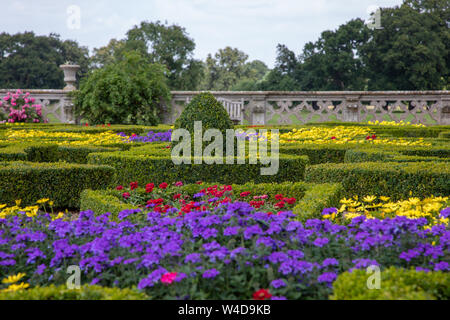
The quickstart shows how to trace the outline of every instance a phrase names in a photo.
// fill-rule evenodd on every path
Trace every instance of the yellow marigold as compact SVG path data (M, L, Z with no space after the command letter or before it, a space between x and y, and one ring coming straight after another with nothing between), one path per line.
M9 276L9 277L3 279L2 282L2 283L7 284L12 284L17 282L21 280L26 274L24 273L17 273L19 274Z

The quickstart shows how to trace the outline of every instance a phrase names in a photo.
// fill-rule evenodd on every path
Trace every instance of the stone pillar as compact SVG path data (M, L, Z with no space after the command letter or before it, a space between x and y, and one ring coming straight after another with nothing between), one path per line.
M265 125L266 123L266 103L265 99L252 99L251 102L251 124L254 125Z
M359 101L358 97L346 97L345 108L343 114L343 118L345 122L358 122L359 120Z
M450 125L450 99L442 99L442 107L440 111L440 125Z

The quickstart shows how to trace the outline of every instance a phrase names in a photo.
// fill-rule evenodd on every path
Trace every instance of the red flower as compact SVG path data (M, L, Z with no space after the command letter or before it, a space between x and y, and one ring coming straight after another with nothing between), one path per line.
M366 140L370 140L371 138L372 137L368 136L367 135Z
M137 188L138 188L138 183L136 182L131 182L130 185L131 190L133 190Z
M282 200L291 205L295 203L296 201L296 199L294 198L285 198Z
M250 195L252 193L248 191L245 192L242 192L240 195L240 197L246 197Z
M226 185L223 187L224 191L231 191L232 190L232 186L230 185Z
M130 193L126 192L121 195L126 199L128 199L130 197Z
M154 184L152 183L150 183L146 185L145 190L146 188L146 193L150 193L152 192L154 188Z
M174 201L176 199L179 199L181 196L181 194L175 194L173 197Z
M275 194L275 199L280 201L281 200L285 197L281 194L277 194L276 196Z
M261 289L253 293L253 299L256 300L266 300L271 298L272 296L267 289Z
M89 126L89 124L87 123L85 123L84 126Z
M333 140L337 139L334 135L333 137L332 135L331 140Z
M166 182L164 182L160 184L159 187L161 189L166 189L168 185Z
M196 184L201 185L204 183L202 181L198 181L197 183L196 181Z
M120 185L116 187L116 190L123 190L123 186L121 185Z
M378 137L374 134L374 136L373 134L371 138L374 140Z
M281 201L277 203L273 206L279 208L280 208L280 209L284 207L285 205L284 201Z
M109 123L106 125L109 127L112 125Z

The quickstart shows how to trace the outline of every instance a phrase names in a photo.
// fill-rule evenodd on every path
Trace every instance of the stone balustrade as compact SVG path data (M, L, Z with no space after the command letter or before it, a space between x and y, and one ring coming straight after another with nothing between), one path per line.
M237 105L243 105L243 112L242 123L257 125L271 124L275 125L296 124L311 122L339 121L356 122L371 120L407 121L414 123L450 125L450 91L387 91L367 92L363 91L309 92L280 92L276 91L258 92L218 92L213 91L212 94L221 100ZM23 90L29 91L36 101L42 105L44 118L51 114L53 118L64 123L76 123L73 113L73 106L67 90ZM162 117L164 123L173 123L186 105L199 92L187 91L173 91L170 105L166 106ZM4 96L6 92L15 90L0 89L0 96Z

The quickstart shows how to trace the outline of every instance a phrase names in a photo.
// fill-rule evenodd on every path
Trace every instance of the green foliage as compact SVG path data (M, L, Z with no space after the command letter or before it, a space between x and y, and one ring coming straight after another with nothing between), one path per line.
M389 162L364 162L366 163L321 164L308 167L305 174L305 180L309 182L341 182L348 197L355 195L364 196L370 194L381 196L390 196L394 199L404 199L412 196L416 196L421 198L432 195L439 196L447 196L450 192L450 166L445 162L405 162L401 163Z
M450 139L450 130L448 131L444 131L440 132L438 137L442 139Z
M235 165L221 164L217 164L209 165L204 163L200 164L185 164L175 165L170 155L166 155L137 152L132 150L127 152L116 152L92 153L88 155L88 162L92 164L103 164L116 168L116 178L115 182L118 184L126 184L132 181L137 181L141 184L151 181L155 183L182 181L188 183L194 183L198 181L241 184L251 181L255 183L291 181L302 181L308 160L306 156L280 155L279 162L279 170L277 174L264 176L260 175L260 168L264 166L260 164L249 164L247 158L245 164L237 164L235 159ZM154 150L160 153L163 151Z
M137 207L121 201L121 200L118 196L118 192L114 192L113 190L93 190L87 189L82 192L80 196L80 211L91 210L98 214L101 214L109 212L115 217L117 217L117 215L120 211L128 209L137 209Z
M380 276L381 276L380 289L368 289L367 284L369 275L363 270L355 270L352 272L341 273L333 284L333 294L329 299L336 300L446 300L450 299L450 274L443 272L418 272L413 269L398 269L394 267L389 268L381 271Z
M153 22L144 21L127 32L127 37L125 40L125 50L135 50L139 51L148 63L157 63L162 64L168 69L168 85L173 90L196 90L200 82L203 75L203 66L202 62L193 58L195 46L194 40L189 37L185 29L181 26L164 24L159 21Z
M61 40L59 35L53 34L46 36L38 36L31 32L25 32L12 35L5 33L0 33L0 88L52 89L60 89L64 87L63 72L58 66L68 61L74 62L82 67L78 73L78 79L82 78L88 71L89 61L89 52L87 47L80 47L77 42L70 40Z
M369 79L368 90L441 90L448 82L449 72L448 59L450 48L450 30L445 22L449 20L448 0L427 0L425 1L405 1L402 5L392 8L382 8L381 13L381 22L383 29L372 32L372 38L364 46L360 52L364 62L367 66Z
M233 129L233 124L223 105L215 99L215 98L211 93L208 92L204 93L200 93L193 98L183 111L175 123L174 129L183 128L189 131L193 139L194 135L194 121L202 121L202 130L214 129L218 129L225 135L226 129Z
M55 207L62 208L79 208L80 193L85 189L104 189L111 185L114 175L114 169L106 166L59 163L38 163L17 161L19 162L2 162L0 165L0 202L10 204L14 203L16 199L21 199L23 205L32 205L38 200L44 198L49 198L54 201Z
M263 78L268 71L268 67L261 61L255 60L247 63L248 55L236 48L226 47L223 49L219 49L215 55L208 54L206 61L205 76L202 85L202 89L209 90L225 91L234 90L248 89L251 84ZM247 86L247 88L243 88L242 86Z
M306 185L306 190L305 194L293 209L293 212L297 215L297 219L304 221L309 219L320 218L322 217L322 211L324 208L337 207L344 194L344 189L340 183L326 183L316 184L310 183Z
M51 285L46 287L39 287L39 286L29 289L10 292L0 292L0 300L146 300L150 298L144 293L140 292L135 289L128 289L110 288L93 285L84 285L79 288L81 289L68 289L67 285L56 286Z
M343 162L347 150L351 146L341 145L329 145L301 144L296 145L289 145L280 147L280 153L286 154L297 155L303 155L308 156L311 165L315 164L326 163L339 163Z
M155 125L159 123L164 101L170 101L170 91L166 84L164 67L159 64L149 64L136 52L126 53L124 60L108 65L104 68L93 71L86 80L81 83L80 90L74 93L74 101L76 114L86 119L92 124L103 124L107 123L149 125Z

